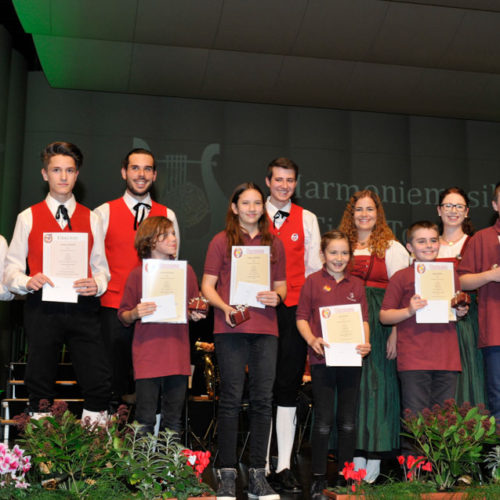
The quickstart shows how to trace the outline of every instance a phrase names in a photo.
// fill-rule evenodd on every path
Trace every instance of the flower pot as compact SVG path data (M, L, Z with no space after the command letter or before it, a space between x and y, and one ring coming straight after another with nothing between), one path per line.
M464 492L436 492L432 493L425 493L420 496L421 500L461 500L466 498L467 494ZM364 495L357 495L344 493L344 494L335 493L334 491L324 490L324 495L329 498L332 498L338 500L364 500Z

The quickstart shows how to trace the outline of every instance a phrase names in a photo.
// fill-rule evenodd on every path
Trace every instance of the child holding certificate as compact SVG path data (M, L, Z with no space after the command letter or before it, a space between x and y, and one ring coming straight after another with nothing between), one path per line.
M250 415L250 460L248 494L249 499L272 500L280 498L268 484L265 475L266 456L272 413L272 393L275 376L278 328L275 307L286 298L286 273L284 248L280 240L269 232L262 191L254 183L244 183L237 187L231 198L227 213L225 230L216 235L212 240L207 251L202 287L203 294L215 308L214 321L214 336L221 381L218 420L219 486L216 497L228 500L236 499L237 431L247 366L248 366ZM231 301L230 294L237 295L242 289L247 292L260 286L267 280L267 288L248 295L254 305L248 307L249 318L237 324L230 316L235 313L243 319L235 306L243 303ZM246 258L250 266L239 265Z
M349 273L347 267L352 257L352 248L346 235L336 229L323 235L321 241L321 250L325 263L323 269L310 275L306 280L301 292L297 312L297 327L309 347L309 359L311 370L312 386L315 409L315 418L312 436L312 466L313 480L311 488L311 498L316 499L322 498L322 491L328 486L326 477L328 444L334 413L333 401L337 392L338 459L339 471L345 462L352 462L355 448L356 432L355 423L361 373L361 363L357 366L326 366L324 346L329 347L322 334L320 307L360 304L365 341L352 348L352 356L366 356L372 350L369 341L368 309L363 281ZM339 474L336 484L341 485L345 484L345 479Z
M185 400L188 378L191 373L190 362L190 348L188 323L175 323L143 322L141 319L153 314L157 308L156 302L141 302L143 295L143 269L141 264L132 270L127 280L117 317L127 326L135 323L132 351L133 364L137 398L135 419L141 424L143 433L152 433L156 420L157 402L161 398L161 429L168 428L180 434L182 427L182 416ZM174 259L177 252L177 239L172 221L163 216L153 216L144 220L139 227L135 239L135 246L139 259ZM199 295L199 291L196 276L192 268L188 264L187 269L186 311L188 299ZM200 313L192 312L189 318L196 321L205 316Z
M389 282L380 312L380 321L384 324L397 325L397 367L401 384L402 408L411 410L415 414L436 404L442 405L446 399L454 398L458 373L461 368L457 331L453 322L417 322L416 313L428 304L427 300L416 293L415 282L415 267L420 268L420 272L424 271L426 262L434 262L439 252L439 231L436 225L428 221L421 221L413 224L407 231L407 248L413 254L416 261L413 265L394 274ZM468 306L461 306L456 309L458 318L467 314ZM459 289L458 275L452 270L455 289ZM403 440L403 449L410 453L409 444ZM445 288L444 282L440 288Z

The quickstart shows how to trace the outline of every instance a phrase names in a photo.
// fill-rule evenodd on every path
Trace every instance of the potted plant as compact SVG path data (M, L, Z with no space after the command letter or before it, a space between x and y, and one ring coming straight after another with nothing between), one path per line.
M148 499L173 498L184 500L189 497L211 494L210 488L201 481L201 474L209 462L210 452L193 452L185 449L177 442L175 433L167 430L156 436L141 434L139 424L127 424L128 411L125 405L103 425L86 421L79 421L67 408L65 402L56 402L48 408L48 402L43 402L43 408L51 411L47 415L35 420L26 415L17 417L18 425L22 432L22 444L31 456L31 483L35 484L29 498L46 498L36 483L57 493L64 491L67 499L119 499L142 498ZM11 498L23 498L17 494Z

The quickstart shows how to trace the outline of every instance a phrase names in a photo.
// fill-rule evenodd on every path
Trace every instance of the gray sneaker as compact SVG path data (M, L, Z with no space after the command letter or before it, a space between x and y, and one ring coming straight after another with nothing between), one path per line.
M254 500L280 500L280 495L275 492L268 483L265 474L265 469L263 468L259 469L251 468L249 470L248 498Z
M219 500L236 500L236 479L237 473L236 469L232 468L222 468L217 470L216 474L219 482L216 497Z
M314 477L312 482L310 492L312 500L320 500L327 499L323 492L328 486L327 478L323 475L318 475Z

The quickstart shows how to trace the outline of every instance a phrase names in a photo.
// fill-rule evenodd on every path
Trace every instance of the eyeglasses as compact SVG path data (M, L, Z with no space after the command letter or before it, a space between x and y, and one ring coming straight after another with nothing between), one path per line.
M452 209L456 209L457 212L464 212L467 207L467 205L461 204L456 204L446 203L439 205L446 211L451 211Z

